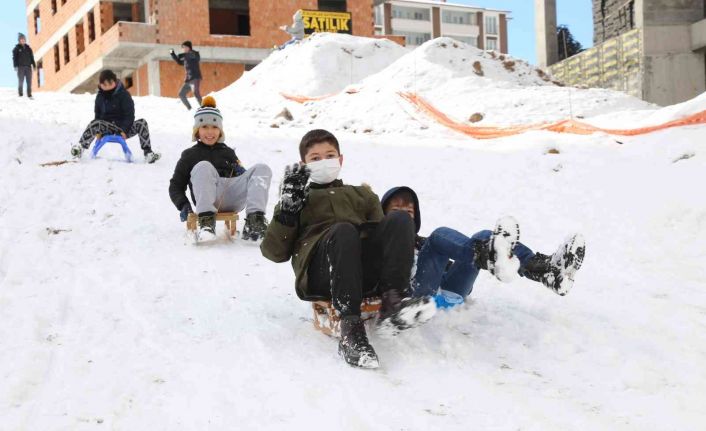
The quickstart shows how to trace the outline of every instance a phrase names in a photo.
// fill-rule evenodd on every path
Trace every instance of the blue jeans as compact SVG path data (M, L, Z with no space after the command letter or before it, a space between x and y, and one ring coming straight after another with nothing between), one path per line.
M413 280L414 296L435 295L439 288L453 292L465 297L470 294L479 271L474 262L474 244L478 241L484 241L490 239L493 231L485 230L476 233L470 238L455 230L445 227L440 227L433 231L420 250L417 262L417 269ZM513 253L520 261L520 273L528 260L534 256L534 252L524 245L518 242L513 249ZM449 260L453 260L453 264L449 267Z

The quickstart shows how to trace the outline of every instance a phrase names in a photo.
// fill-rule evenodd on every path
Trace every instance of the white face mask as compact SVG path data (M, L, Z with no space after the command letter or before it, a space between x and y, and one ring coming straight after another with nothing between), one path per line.
M337 179L341 169L341 165L338 158L333 158L307 163L306 165L309 169L311 173L310 175L310 179L313 183L320 184L328 184Z

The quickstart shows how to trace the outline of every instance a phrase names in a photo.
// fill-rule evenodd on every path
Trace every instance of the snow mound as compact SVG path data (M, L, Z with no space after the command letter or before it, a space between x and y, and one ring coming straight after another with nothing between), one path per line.
M307 105L308 117L302 120L319 126L368 133L397 133L403 131L445 130L420 114L410 105L400 100L399 92L417 93L458 121L468 121L473 114L479 113L484 118L479 125L510 125L540 123L562 120L571 117L585 118L601 113L627 110L646 109L653 106L636 98L611 90L595 89L583 90L557 86L543 71L510 56L484 51L450 38L438 38L428 42L401 58L379 73L370 76L359 84L359 91L353 95L344 93L322 101L312 102ZM364 111L368 115L350 115Z
M388 66L406 52L404 48L390 40L358 37L342 34L317 33L299 43L280 51L275 51L254 69L245 73L241 79L219 92L216 96L224 100L226 108L242 111L262 111L274 105L282 107L281 93L313 97L335 94Z

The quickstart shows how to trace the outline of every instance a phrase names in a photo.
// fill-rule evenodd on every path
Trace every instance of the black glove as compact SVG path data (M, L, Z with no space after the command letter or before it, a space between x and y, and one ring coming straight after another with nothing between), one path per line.
M280 207L281 213L280 222L289 226L293 226L297 216L304 206L308 192L307 182L309 178L310 172L306 165L302 165L297 163L286 167L280 190Z
M174 49L171 49L169 50L170 54L174 54L175 53Z
M186 202L182 207L180 211L180 219L182 222L186 222L188 218L188 215L193 212L192 208L189 202Z

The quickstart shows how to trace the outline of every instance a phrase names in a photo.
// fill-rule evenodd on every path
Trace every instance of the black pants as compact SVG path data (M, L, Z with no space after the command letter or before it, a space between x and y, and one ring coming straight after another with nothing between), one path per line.
M26 82L27 94L28 97L32 97L32 66L20 66L17 68L18 84L18 93L20 97L23 95L23 81Z
M189 102L187 97L189 92L192 91L200 107L202 100L200 92L200 87L201 79L193 79L195 80L186 81L179 92L179 96L183 104L190 110L191 106Z
M140 144L143 151L146 154L152 151L151 147L149 131L147 122L143 119L139 119L132 124L129 130L124 131L114 124L103 120L95 120L91 121L85 130L80 140L80 144L87 150L97 134L105 135L114 134L118 135L124 132L128 138L138 135L140 140Z
M343 316L360 314L360 308L363 297L376 296L390 289L397 289L401 291L408 289L414 256L415 227L413 219L406 213L394 210L384 218L379 224L364 231L349 223L340 223L333 225L329 231L319 242L308 267L308 290L311 294L331 298L334 307Z

